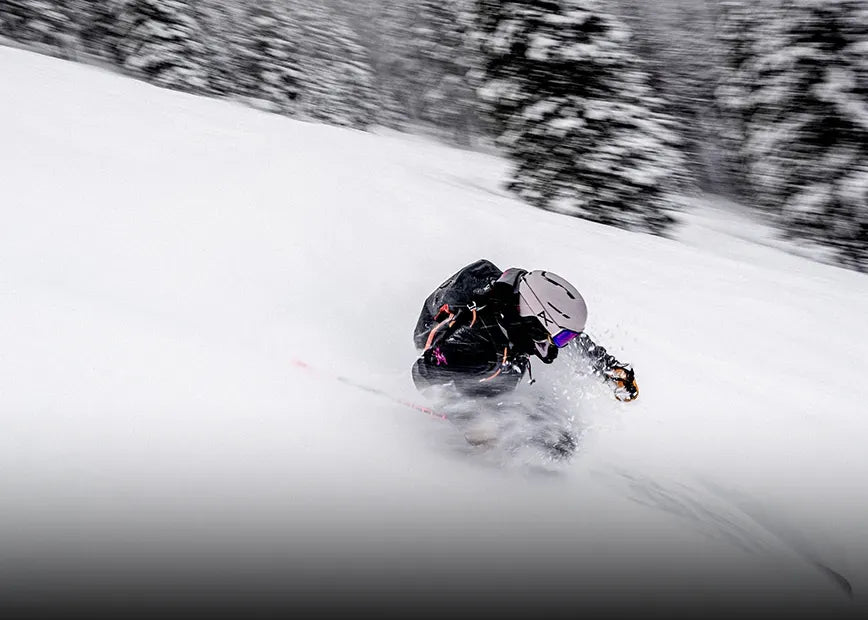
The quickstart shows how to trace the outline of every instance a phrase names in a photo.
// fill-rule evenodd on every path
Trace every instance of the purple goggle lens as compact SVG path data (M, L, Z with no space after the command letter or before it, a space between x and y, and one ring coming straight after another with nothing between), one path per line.
M556 347L561 348L563 347L580 334L577 333L570 330L563 330L551 338Z

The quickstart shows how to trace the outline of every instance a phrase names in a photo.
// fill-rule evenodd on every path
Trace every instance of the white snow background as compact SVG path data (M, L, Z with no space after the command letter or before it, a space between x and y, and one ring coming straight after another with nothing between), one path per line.
M507 167L501 159L399 134L373 134L298 122L222 102L166 91L94 69L11 49L0 49L0 547L7 581L22 567L61 579L74 569L53 560L62 556L159 564L162 554L180 554L195 563L218 557L228 571L254 566L264 557L302 559L321 575L361 575L399 563L410 570L463 563L458 571L503 560L516 575L557 571L580 592L607 583L679 597L698 590L739 596L754 586L848 610L863 606L868 588L868 352L868 277L789 254L732 211L714 204L689 204L677 241L630 233L527 207L498 189ZM501 267L548 268L575 283L589 303L589 334L635 368L641 394L634 404L618 404L602 386L576 381L577 415L584 432L578 456L564 466L507 461L468 450L452 425L333 379L335 373L424 405L411 383L412 332L423 298L456 269L485 256ZM846 576L854 588L851 600L820 564ZM535 367L543 390L555 369ZM311 364L313 373L293 366L294 359Z

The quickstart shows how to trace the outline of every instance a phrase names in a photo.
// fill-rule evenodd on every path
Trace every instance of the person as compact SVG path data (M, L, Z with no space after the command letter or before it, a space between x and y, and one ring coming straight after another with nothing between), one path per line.
M561 349L572 346L588 364L593 374L612 387L616 399L626 402L635 400L639 393L632 365L620 362L586 334L587 306L579 291L565 279L549 271L512 268L503 271L485 258L460 270L438 287L425 301L414 331L414 343L420 355L412 367L414 385L421 391L431 387L452 385L460 395L471 397L495 397L514 390L525 376L533 383L531 363L532 357L550 365L556 360Z

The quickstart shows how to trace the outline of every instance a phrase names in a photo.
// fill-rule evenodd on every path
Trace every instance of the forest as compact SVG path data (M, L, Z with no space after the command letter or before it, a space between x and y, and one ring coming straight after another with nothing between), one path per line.
M329 0L314 3L295 0L0 0L0 42L116 71L162 87L234 101L293 118L366 130L381 127L426 134L465 148L497 150L512 163L508 189L533 206L627 229L665 236L673 227L678 195L714 194L739 202L795 243L826 248L831 259L846 268L868 271L868 0Z

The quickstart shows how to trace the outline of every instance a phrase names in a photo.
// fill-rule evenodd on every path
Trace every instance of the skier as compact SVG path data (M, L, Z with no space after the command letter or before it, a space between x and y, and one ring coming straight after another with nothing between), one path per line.
M411 370L414 383L420 391L430 387L451 385L464 397L496 397L514 390L527 372L529 380L533 384L531 358L535 357L548 365L557 358L559 350L569 345L576 348L595 374L611 386L617 399L626 402L638 398L638 389L632 367L618 361L584 332L587 315L586 304L577 289L563 278L549 271L530 271L514 268L503 271L487 260L482 259L462 269L447 280L426 299L414 332L414 343L421 354ZM570 452L575 446L575 439L565 440L562 452Z

